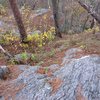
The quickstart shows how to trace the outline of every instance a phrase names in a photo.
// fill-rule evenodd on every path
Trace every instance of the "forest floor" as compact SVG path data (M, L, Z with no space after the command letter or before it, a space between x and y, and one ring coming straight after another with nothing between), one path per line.
M51 75L57 70L53 71L52 71L48 69L46 69L47 67L53 64L57 64L61 66L62 60L64 59L62 59L65 55L65 53L68 49L73 48L78 48L82 49L82 52L78 52L76 55L76 58L79 58L85 55L89 55L94 54L100 55L100 40L97 39L94 34L90 33L79 33L81 34L68 35L64 35L63 33L63 37L62 39L58 38L56 38L52 41L50 42L40 49L37 50L38 54L37 58L38 56L40 60L39 61L34 63L34 62L31 61L30 64L31 65L34 67L36 65L42 66L37 70L37 73L43 74L47 74L48 78L49 77L53 76ZM9 90L7 91L12 94L17 92L18 91L20 91L23 86L22 87L18 87L18 90L16 87L16 91L13 91L15 89L12 85L11 87L10 81L11 81L17 78L22 72L18 67L20 65L13 64L6 60L6 58L4 61L4 55L1 54L3 53L0 53L1 56L0 57L0 66L5 65L9 67L10 71L9 77L8 75L6 79L6 80L0 82L0 94L5 93L3 94L8 93L6 90L5 92L5 88L8 88ZM53 91L57 91L57 88L58 90L61 84L61 80L56 78L55 79L51 81L51 84L53 88ZM8 45L10 46L4 46L4 50L5 49L11 53L12 54L16 54L16 51L14 50L12 45ZM48 51L48 49L49 47L49 50L53 50L53 53L52 51ZM19 47L19 52L20 54L20 50L22 52ZM26 65L27 67L30 65ZM40 58L41 56L41 59ZM9 88L10 86L10 89Z
M79 53L78 52L77 57L78 57L91 54L96 54L100 55L100 40L97 39L94 34L90 33L79 33L81 34L68 35L64 35L63 33L63 38L56 38L52 41L48 43L40 49L40 48L35 51L36 55L36 61L31 61L29 58L28 65L34 66L37 65L47 68L46 67L51 65L54 64L58 64L60 65L65 54L65 51L71 48L80 48L84 51ZM13 79L17 77L20 73L20 71L18 71L16 67L16 63L14 63L5 59L4 55L1 52L0 55L0 66L3 65L8 65L11 70L12 75L11 75L10 79ZM10 45L3 46L5 50L10 51L8 52L14 55L18 53L22 53L23 51L23 49L22 48L18 48L18 50L15 50L14 46L9 44ZM19 63L18 65L22 64L26 64L24 62L23 63ZM27 51L28 49L27 47L26 51L30 53L31 52ZM42 73L41 71L38 72Z
M8 82L17 78L21 72L18 67L20 65L24 65L26 64L32 66L41 66L41 68L36 72L43 74L45 74L45 71L49 69L46 69L47 67L53 64L57 64L61 65L62 59L64 56L66 51L71 48L81 48L82 50L82 52L79 52L76 57L77 58L81 57L82 56L92 54L96 54L100 55L100 39L97 38L95 34L92 33L94 32L87 31L87 32L72 34L66 34L62 33L63 38L59 38L57 37L43 46L44 47L38 48L33 48L32 43L31 45L29 44L27 48L22 47L18 46L20 45L18 41L13 41L13 42L6 45L2 45L4 49L10 53L10 54L14 56L14 55L19 54L25 52L30 53L34 53L35 55L35 60L28 59L27 61L19 63L16 63L11 60L10 61L6 59L5 55L0 51L0 66L1 66L5 65L9 67L10 71L10 73L9 77L6 78L6 81L1 81L0 84L0 88L5 89L5 87ZM32 17L33 15L29 12L28 11L26 12L25 10L24 14L23 14L24 18L22 18L26 21L24 21L25 27L27 31L28 32L29 32L36 28L36 30L40 30L45 31L42 29L50 29L51 26L53 26L52 20L47 16L51 16L51 12L49 12L45 14L42 15L44 16ZM10 17L4 16L6 17L0 17L0 19L4 20L6 24L7 23L8 23L12 26L10 26L11 29L16 28L15 22L13 16L8 16ZM0 32L2 32L4 31L6 27L4 27L3 31L1 27ZM52 73L52 72L49 71L48 72L49 77ZM24 16L25 14L28 14L25 16ZM31 15L29 16L27 16L27 15ZM30 17L30 19L29 21L29 17ZM2 85L4 86L3 88ZM6 84L4 85L2 84ZM9 31L9 28L8 29Z

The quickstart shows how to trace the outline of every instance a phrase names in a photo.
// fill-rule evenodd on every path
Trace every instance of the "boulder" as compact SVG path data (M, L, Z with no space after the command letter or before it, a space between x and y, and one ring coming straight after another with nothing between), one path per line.
M55 64L50 66L50 67L52 70L54 65L55 68L54 69L56 69L51 77L46 76L45 74L40 74L35 72L38 70L39 66L30 67L24 70L18 77L18 78L10 82L11 85L10 85L8 89L6 88L7 93L2 91L2 93L0 95L3 98L10 98L6 100L10 100L50 100L100 100L100 56L96 55L91 55L83 56L79 58L76 57L78 52L81 52L82 50L76 48L72 48L74 49L67 50L63 59L63 61L61 65L55 65ZM13 90L9 89L13 87ZM8 95L5 95L6 94Z
M6 66L0 66L0 79L2 79L3 80L7 78L10 72L9 68Z
M30 32L31 36L33 34L39 34L43 33L39 30L34 30L36 31Z
M0 32L1 34L5 34L5 33L9 34L10 31L13 35L14 35L19 37L20 35L18 28L11 22L2 21L1 19L0 24Z
M100 40L100 32L96 32L95 35L96 39Z
M42 15L50 11L49 9L41 8L42 9L35 10L36 16L35 17Z

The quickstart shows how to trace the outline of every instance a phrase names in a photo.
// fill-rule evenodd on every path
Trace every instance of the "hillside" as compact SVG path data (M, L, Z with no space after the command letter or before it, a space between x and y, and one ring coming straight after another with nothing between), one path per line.
M0 100L100 100L100 25L99 2L98 0L94 1L77 1L71 0L69 1L63 0L64 1L42 0L41 1L37 0L33 1L29 0L18 1L14 0L10 0L7 2L1 0L0 3Z

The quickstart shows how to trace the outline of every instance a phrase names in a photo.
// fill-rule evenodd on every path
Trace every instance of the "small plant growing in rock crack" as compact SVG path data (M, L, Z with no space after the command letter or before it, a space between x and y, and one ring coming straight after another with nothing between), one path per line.
M39 66L45 62L41 61L36 65Z
M14 59L12 59L7 62L13 65L15 65L15 63Z
M38 62L39 61L38 57L34 54L31 55L31 60L35 62Z
M31 60L33 60L33 62L36 58L36 57L33 53L31 56Z
M28 59L28 54L25 52L24 51L21 55L21 59L27 61Z
M49 54L49 57L53 57L55 54L55 50L53 49L49 52L48 56Z
M46 67L44 69L46 74L47 72L48 74L49 69L50 68Z
M11 59L9 62L10 64L15 65L19 63L19 62L14 59Z

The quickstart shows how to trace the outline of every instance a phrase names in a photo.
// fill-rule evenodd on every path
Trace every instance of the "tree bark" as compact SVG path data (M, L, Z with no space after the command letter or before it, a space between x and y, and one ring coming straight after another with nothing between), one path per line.
M39 1L35 0L32 4L32 10L34 10L38 2Z
M91 21L90 29L91 28L92 30L95 24L95 22L94 17Z
M17 5L17 1L15 0L9 0L10 5L14 15L15 19L17 23L20 34L21 39L23 43L24 43L27 37L27 33L26 33L24 25L22 19L20 12Z
M89 12L91 16L100 24L100 15L99 15L89 6L88 6L82 2L80 1L77 2L83 7L83 8L87 10L88 14Z
M52 5L54 18L55 26L56 36L57 36L61 38L62 38L62 37L59 26L59 21L58 14L59 16L58 11L58 0L52 0Z
M89 18L89 14L85 20L84 24L83 25L83 29L82 30L84 31L86 27L86 24Z

